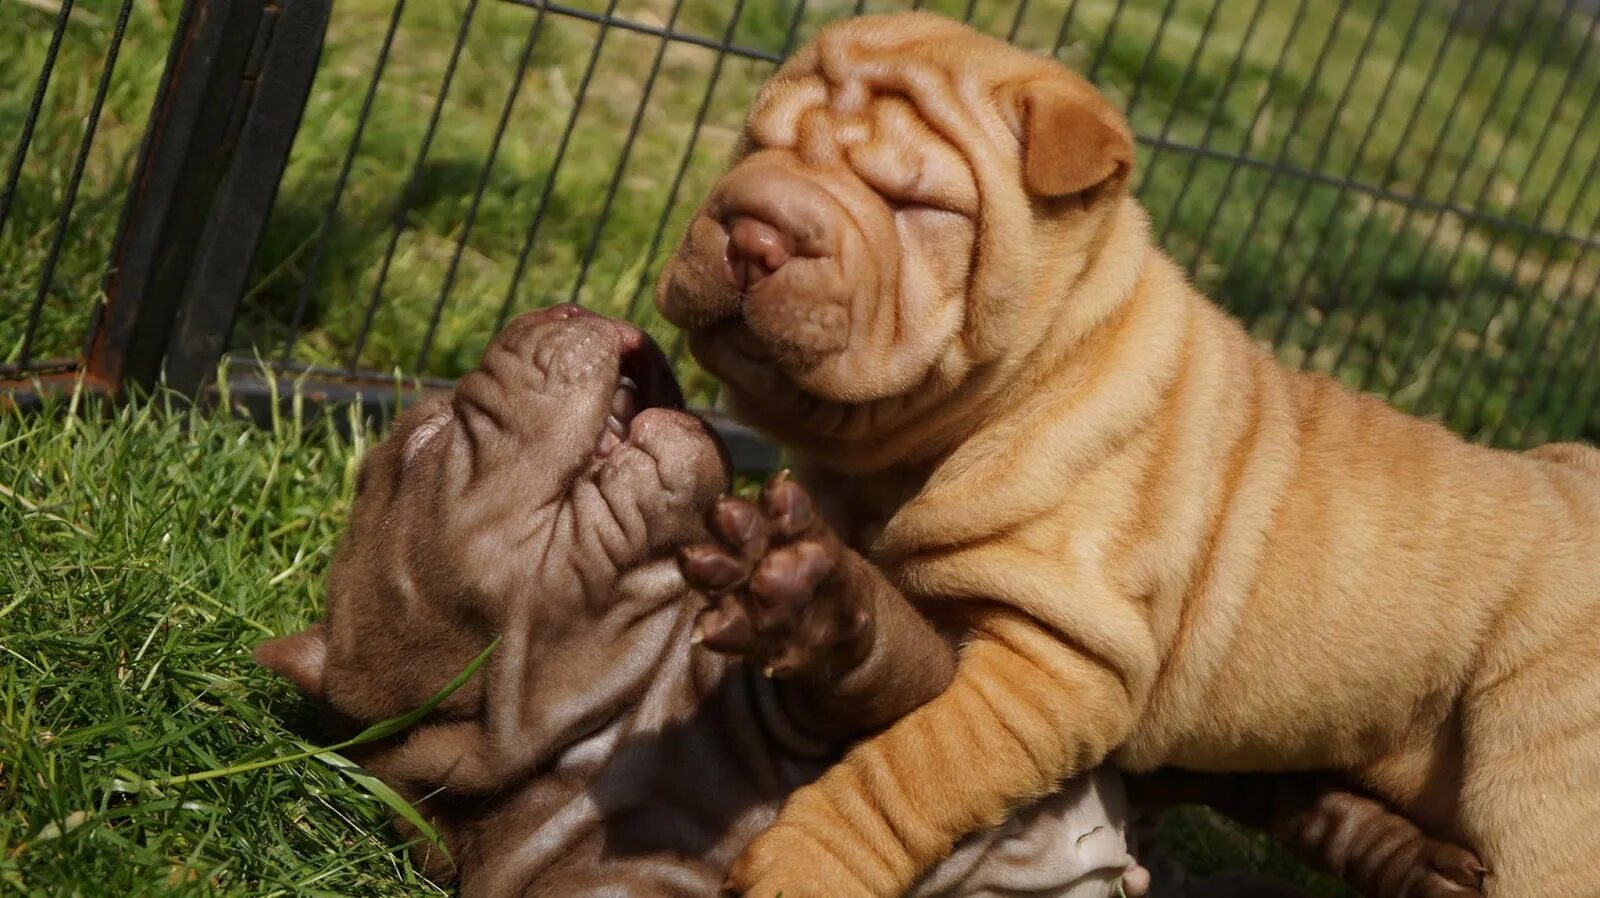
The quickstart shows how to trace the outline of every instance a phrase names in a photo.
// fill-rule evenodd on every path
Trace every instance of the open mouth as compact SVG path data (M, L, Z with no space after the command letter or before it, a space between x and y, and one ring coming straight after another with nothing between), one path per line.
M599 437L595 453L597 458L606 458L629 441L632 430L632 423L639 414L649 408L682 409L684 404L682 393L666 356L653 340L640 329L614 321L618 328L621 342L617 382L612 395L609 410Z

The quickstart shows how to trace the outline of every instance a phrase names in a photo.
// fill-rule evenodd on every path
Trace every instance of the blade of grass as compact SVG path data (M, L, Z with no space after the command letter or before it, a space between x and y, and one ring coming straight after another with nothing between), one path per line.
M392 810L396 814L408 822L449 860L453 861L439 833L406 799L382 781L335 751L319 751L314 755L316 759L326 764L353 781Z
M223 767L157 780L160 785L171 786L217 779L305 760L326 753L334 753L391 736L410 727L424 717L469 680L486 661L500 641L497 636L465 669L429 700L411 712L373 725L350 739L325 747L313 748L277 757Z

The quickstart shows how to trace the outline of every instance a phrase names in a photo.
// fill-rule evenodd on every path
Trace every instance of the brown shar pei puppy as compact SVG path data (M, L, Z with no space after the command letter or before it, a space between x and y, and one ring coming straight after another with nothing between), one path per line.
M853 19L830 27L780 69L755 102L735 162L693 221L658 290L658 306L727 388L733 410L794 450L799 475L847 543L866 550L920 606L957 620L969 635L952 688L853 751L817 783L799 791L735 867L735 885L756 898L896 894L959 837L1106 760L1130 772L1173 766L1199 772L1326 771L1398 809L1433 836L1470 847L1489 868L1485 890L1496 898L1600 895L1600 454L1574 445L1516 454L1480 448L1324 377L1287 370L1190 284L1150 240L1147 217L1127 191L1134 153L1127 123L1086 81L1056 64L934 16ZM1360 877L1401 852L1386 843L1362 858L1330 845L1329 861Z
M737 853L776 817L783 796L819 775L848 738L879 728L946 688L955 668L952 649L868 563L840 555L798 484L779 480L768 487L760 504L722 498L729 475L720 444L700 420L681 411L678 387L655 345L634 328L565 306L515 319L451 396L430 398L407 412L362 462L352 517L330 570L326 621L257 649L258 661L289 678L326 708L334 728L349 732L421 705L500 633L501 643L480 671L418 726L393 739L352 752L357 760L418 804L441 831L455 866L423 847L419 861L433 876L457 879L465 897L618 895L627 898L712 898ZM971 839L919 886L918 896L1108 898L1125 874L1135 886L1145 878L1128 854L1120 783L1102 776L1011 819L1004 828ZM723 653L694 650L695 626L705 601L683 581L673 551L686 542L685 567L705 587L733 587L707 619L720 625L703 636ZM779 666L790 676L776 683L750 671Z

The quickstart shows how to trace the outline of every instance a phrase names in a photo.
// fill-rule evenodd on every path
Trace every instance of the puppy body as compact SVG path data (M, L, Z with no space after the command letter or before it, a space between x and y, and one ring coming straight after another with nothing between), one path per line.
M1009 809L1108 759L1133 772L1170 764L1201 771L1335 770L1402 809L1433 835L1463 841L1488 863L1491 896L1600 895L1600 452L1564 445L1520 455L1483 449L1321 376L1287 370L1211 303L1149 241L1146 217L1124 190L1133 148L1122 119L1080 79L1050 63L929 16L907 16L834 25L776 75L752 113L743 154L695 222L661 283L660 308L689 332L695 354L727 383L734 409L795 448L829 513L926 609L956 619L970 635L951 689L855 750L820 782L799 792L735 868L735 882L752 895L894 895L965 832L993 824ZM713 269L722 245L748 255L749 216L798 237L741 282ZM831 854L814 849L816 832L843 830Z
M1175 765L1202 771L1323 769L1345 771L1433 829L1482 850L1500 882L1512 882L1520 860L1594 858L1600 828L1590 824L1600 793L1600 693L1590 682L1600 637L1600 479L1576 461L1595 458L1566 447L1522 456L1482 449L1319 376L1289 372L1250 342L1239 327L1184 287L1169 262L1152 251L1125 308L1063 358L1107 373L1108 383L1052 403L1018 397L1013 412L973 432L891 519L878 545L880 558L916 596L1001 599L1007 610L977 612L978 627L993 630L1004 681L1019 674L1050 682L1048 702L1013 693L1018 707L1039 706L1038 729L1021 740L1034 751L1051 741L1070 770L1110 752L1126 770ZM1085 372L1057 371L1059 383L1083 382ZM1575 875L1570 895L1592 880L1590 868Z
M352 758L411 800L438 830L450 853L448 860L418 838L417 861L434 878L457 881L466 898L589 896L689 898L716 895L735 856L776 817L783 797L820 774L848 740L880 728L945 688L955 665L950 645L859 555L835 564L841 615L861 622L853 631L818 633L804 648L837 654L805 675L775 683L739 661L694 645L706 601L686 584L672 556L676 543L708 538L702 515L728 485L726 459L705 423L684 412L669 368L643 332L569 306L520 315L498 336L452 396L428 397L407 411L362 461L350 521L330 569L326 620L257 648L257 661L290 679L327 711L334 728L348 734L421 705L497 635L501 639L483 667L433 713L402 734L351 750ZM1120 782L1108 775L1090 779L966 842L913 892L919 898L1109 898L1123 876L1143 882L1127 851L1125 802ZM799 645L800 637L784 630L768 646L781 653ZM795 573L768 555L767 572L788 583Z

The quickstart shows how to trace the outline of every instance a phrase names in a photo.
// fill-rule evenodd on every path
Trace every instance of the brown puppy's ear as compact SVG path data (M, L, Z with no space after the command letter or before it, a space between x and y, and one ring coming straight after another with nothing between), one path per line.
M1046 198L1061 198L1124 182L1133 165L1133 145L1130 132L1121 115L1092 86L1052 78L1032 81L1019 88L1016 99L1022 149L1024 185L1030 195Z
M324 694L324 672L327 656L327 644L324 624L318 623L303 631L284 637L267 641L256 648L252 654L255 661L263 667L291 681L301 692L314 699L322 699Z

